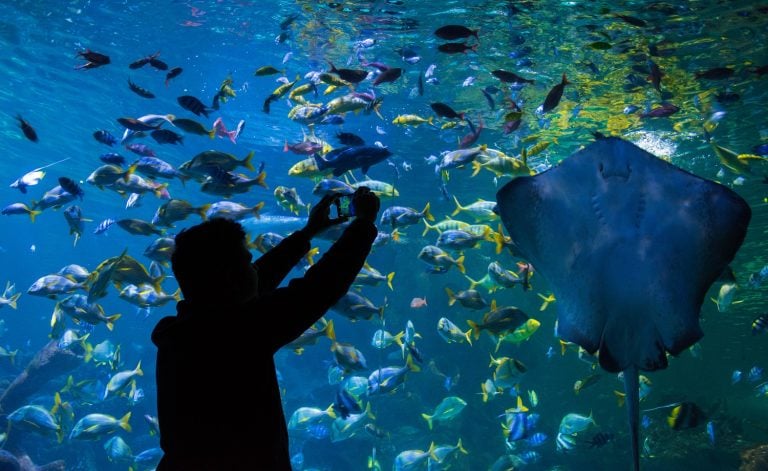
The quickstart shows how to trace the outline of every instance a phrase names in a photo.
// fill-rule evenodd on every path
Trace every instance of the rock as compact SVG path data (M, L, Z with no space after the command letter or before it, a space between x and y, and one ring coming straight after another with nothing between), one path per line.
M764 444L741 452L741 456L742 462L739 471L768 471L768 444Z

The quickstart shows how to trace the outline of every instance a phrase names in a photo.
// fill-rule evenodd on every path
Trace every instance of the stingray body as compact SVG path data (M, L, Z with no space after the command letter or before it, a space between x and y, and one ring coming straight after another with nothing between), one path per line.
M520 177L508 183L497 193L498 211L516 249L548 282L557 300L557 335L566 341L575 342L591 353L598 351L600 366L610 372L624 371L635 470L639 468L638 435L638 372L662 369L667 366L667 352L676 355L699 340L703 334L698 322L700 309L708 288L732 260L744 239L751 215L749 205L730 189L684 171L621 139L603 138L575 153L550 170L532 177Z

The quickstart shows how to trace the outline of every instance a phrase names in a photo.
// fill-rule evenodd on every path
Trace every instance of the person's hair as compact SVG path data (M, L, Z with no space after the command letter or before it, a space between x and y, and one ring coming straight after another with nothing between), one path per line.
M223 281L218 275L224 273L242 257L242 249L246 234L242 226L237 222L225 218L217 217L181 231L175 238L175 247L171 257L172 270L185 299L202 299L219 291L219 283Z

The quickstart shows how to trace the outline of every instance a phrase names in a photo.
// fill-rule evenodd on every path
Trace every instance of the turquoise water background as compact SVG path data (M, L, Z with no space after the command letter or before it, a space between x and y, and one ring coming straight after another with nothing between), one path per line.
M642 431L644 469L738 469L740 453L768 440L768 399L755 389L766 380L747 381L749 369L768 367L768 332L752 335L752 320L767 311L763 286L748 286L747 279L768 263L765 247L768 166L755 160L749 174L739 175L723 167L706 136L738 154L752 154L754 147L768 142L766 77L753 70L768 63L768 7L744 1L698 1L679 5L656 2L393 2L184 2L4 1L0 30L0 107L3 116L0 138L1 205L37 200L63 176L82 182L85 234L75 246L61 210L46 209L33 223L24 214L0 217L0 283L11 282L21 294L16 310L3 306L1 346L17 353L14 363L0 357L0 378L7 385L48 341L55 300L28 295L25 290L37 279L74 262L91 270L124 250L149 267L143 252L155 237L134 236L115 226L100 236L92 232L103 219L139 218L149 221L162 201L147 193L138 208L125 209L125 196L84 183L104 152L120 152L130 162L135 156L122 147L109 148L93 139L93 132L103 128L119 138L124 130L115 119L156 113L196 119L209 128L219 115L231 130L241 118L247 124L237 143L187 134L182 145L160 145L148 138L143 141L174 167L211 148L241 157L255 150L254 164L263 162L270 190L256 187L231 199L250 206L263 201L262 219L244 222L252 237L268 231L286 234L302 224L278 205L271 191L278 185L295 187L304 202L315 202L313 179L288 176L288 169L304 157L282 151L284 142L297 143L310 130L286 117L291 106L284 97L272 104L269 115L261 111L264 100L279 85L275 76L253 76L257 67L273 65L291 79L329 66L361 68L357 55L404 69L398 81L376 87L382 114L348 113L342 126L317 126L316 135L336 147L335 132L350 132L388 147L394 156L371 169L368 177L394 184L401 196L382 199L382 210L394 204L421 210L427 202L438 221L455 211L454 195L464 206L479 198L490 200L507 179L484 171L471 178L471 168L450 170L450 179L441 179L426 158L458 148L458 140L470 131L464 126L441 130L444 121L405 127L391 123L397 115L435 116L428 104L443 101L485 126L477 142L514 156L540 142L550 145L528 162L536 170L555 164L592 140L594 131L621 136L697 175L726 184L746 199L754 211L747 238L732 265L739 288L725 313L707 299L700 314L705 337L663 370L647 374L653 385L642 409L689 400L703 408L708 419L688 430L671 430L666 421L669 408L647 412L651 425ZM427 450L431 442L454 446L460 438L467 454L454 452L441 469L486 470L504 454L527 455L526 469L629 469L626 409L618 406L614 391L624 388L614 375L594 370L570 349L562 355L554 332L555 308L538 311L547 282L534 274L532 290L504 289L482 296L501 305L515 305L542 323L530 340L495 350L495 341L485 333L472 345L446 343L436 332L437 319L446 316L464 330L485 313L449 305L445 289L466 290L470 282L456 270L431 275L417 256L423 246L435 243L435 232L422 236L422 224L403 230L403 241L375 248L368 261L383 274L394 272L393 286L364 287L362 293L377 305L386 304L383 327L395 335L412 321L424 362L395 393L369 398L373 418L364 419L386 433L378 438L361 428L349 439L292 437L296 469L367 470L373 454L384 469L391 469L396 456L406 450ZM133 369L140 360L144 374L135 381L145 396L135 404L125 397L92 398L61 394L73 407L76 420L95 411L119 418L131 410L132 432L117 431L136 454L159 445L142 416L155 415L154 348L148 337L157 319L175 313L173 303L146 311L119 299L116 287L100 302L107 314L122 313L112 332L97 324L86 341L94 345L108 338L122 349L117 370L85 363L54 378L30 397L29 403L50 408L70 375L101 392L114 371ZM299 355L287 349L275 358L283 381L286 418L300 407L328 408L339 386L329 384L328 372L335 360L325 337ZM515 357L528 367L518 386L526 406L542 416L535 430L549 435L542 445L507 448L500 417L517 402L510 390L484 403L480 385L492 376L488 355ZM63 458L69 469L127 469L131 462L111 462L103 448L110 435L89 442L8 430L37 465ZM374 332L383 326L377 318L353 322L331 311L338 340L355 345L367 358L366 376L379 367L404 365L397 346L378 351L370 344ZM556 450L555 437L561 419L568 413L593 414L596 424L582 435L587 442L598 432L613 434L613 440L599 448L581 444L567 453ZM439 52L435 29L451 23L480 29L478 51L452 55ZM521 260L484 242L465 252L466 275L479 280L492 260L511 270ZM661 102L660 94L646 81L649 44L662 51L652 59L663 69L662 91L681 110L667 118L639 118L639 113ZM194 116L176 103L177 96L194 95L208 105L227 75L237 93L208 118ZM421 414L430 414L446 396L459 396L468 404L456 418L429 429ZM197 206L221 200L201 192L197 183L171 180L169 194ZM165 86L165 73L148 67L131 71L127 64L157 51L170 67L181 66L184 72ZM25 195L8 185L32 169L66 158ZM570 82L558 107L543 117L533 112L564 72ZM523 123L519 130L504 135L505 94L523 109ZM511 91L489 72L508 69L537 82ZM110 56L111 64L89 70L74 70L85 61L75 55L87 48ZM696 73L717 67L733 67L734 75L721 81L696 78ZM24 138L15 116L26 118L40 136L37 144ZM433 63L439 83L424 83L423 96L416 92L420 75ZM596 372L602 376L596 384L574 395L573 383ZM156 93L156 99L142 99L127 88L128 79ZM396 49L412 46L422 59L407 64ZM489 86L499 87L492 110L480 90ZM261 404L221 404L222 414ZM194 215L166 232L170 235L199 221ZM627 88L627 74L637 74L647 85ZM616 14L642 18L646 27L632 26ZM323 95L324 85L313 102L325 102L347 91ZM355 42L375 38L375 46L356 51ZM216 382L216 372L200 371L200 382ZM427 298L426 307L410 308L414 297ZM726 91L740 95L730 102L715 98ZM282 31L279 23L294 13L297 19ZM163 290L172 294L178 286L168 277ZM711 441L704 423L711 421L716 434ZM733 370L743 371L743 379L732 385ZM373 89L368 79L357 86L358 92ZM539 404L531 405L528 391L536 391ZM254 343L270 333L256 330ZM720 281L706 297L717 297ZM624 114L629 104L641 111ZM329 242L317 240L321 253Z

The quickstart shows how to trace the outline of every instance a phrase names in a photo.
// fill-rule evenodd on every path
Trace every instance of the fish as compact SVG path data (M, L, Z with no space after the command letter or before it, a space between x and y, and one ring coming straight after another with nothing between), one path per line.
M159 144L172 144L183 143L183 136L178 134L173 131L165 129L154 129L149 135Z
M159 129L162 124L148 124L141 120L134 118L126 117L122 117L117 119L118 122L127 129L132 131L139 132L154 130Z
M183 71L184 70L180 67L175 67L171 69L170 69L166 75L165 82L165 86L168 87L170 80L180 75Z
M46 174L43 170L59 163L69 160L69 157L68 157L32 170L26 173L21 177L17 179L9 185L12 188L18 188L21 193L27 193L27 187L37 185L43 179Z
M101 155L100 154L99 159L104 163L117 166L123 166L126 162L125 157L117 153L105 153Z
M59 177L58 181L60 186L67 192L76 197L78 197L82 200L84 195L84 191L80 187L77 182L67 177Z
M93 133L93 137L99 142L107 145L111 147L118 142L117 138L112 135L112 134L105 130L98 130Z
M74 234L74 239L73 246L76 246L84 231L84 222L91 220L89 219L83 218L81 208L75 204L65 209L63 213L69 227L69 233L70 235Z
M627 15L619 14L614 14L615 17L618 18L631 25L639 27L647 27L647 22L639 18Z
M450 119L464 119L465 113L458 113L454 110L448 105L443 103L438 102L436 103L431 103L430 106L432 109L438 116Z
M667 424L674 430L681 430L696 427L706 419L704 413L699 406L692 402L684 401L672 409L667 418Z
M439 421L448 421L453 419L459 415L468 403L458 396L450 396L443 399L435 408L432 414L421 413L421 415L427 422L429 429L433 429L434 422Z
M561 82L553 87L549 92L546 97L542 105L539 106L536 111L541 114L546 113L554 109L559 103L561 99L565 86L569 84L565 73L563 73Z
M198 116L202 114L203 116L208 117L209 112L212 110L204 105L199 99L193 96L189 95L185 95L177 98L177 101L181 107L193 113Z
M8 215L15 214L25 214L29 216L30 222L35 222L35 217L36 217L43 212L35 209L31 208L25 203L12 203L0 210L0 214Z
M640 118L646 118L667 117L675 113L680 110L680 108L670 103L665 102L656 107L646 111L640 114Z
M92 440L97 440L105 435L117 432L119 428L129 432L132 430L129 422L131 415L130 411L119 419L109 415L98 413L89 414L80 419L75 425L70 434L69 439Z
M159 228L149 222L138 219L129 218L127 219L122 219L115 221L115 224L132 234L137 235L144 235L146 236L154 234L161 236L165 234L164 229Z
M755 335L766 332L768 329L768 314L761 314L754 319L751 324L751 331L752 335Z
M710 69L703 71L699 71L694 74L697 79L720 80L728 78L732 76L735 72L734 68L726 67L718 67Z
M441 27L440 27L434 31L435 36L448 41L466 38L473 36L477 39L479 39L478 34L480 29L473 30L461 25L446 25Z
M423 298L415 297L411 300L410 305L410 307L414 309L422 308L427 306L427 302L426 297Z
M106 233L111 226L116 222L115 220L110 218L106 218L98 224L96 228L94 230L94 234L98 235L99 234Z
M634 470L639 470L639 370L652 371L668 367L667 352L677 356L699 340L703 334L697 319L707 290L733 259L744 240L751 217L750 205L729 188L685 172L628 142L616 137L607 137L592 143L564 160L556 167L532 177L518 177L497 191L498 212L512 241L515 253L532 264L547 282L558 301L556 336L578 344L591 354L599 350L599 365L608 372L623 372ZM656 247L651 254L644 248L649 246ZM566 217L569 222L567 229L561 223Z
M526 79L512 72L507 71L505 70L499 69L491 72L492 75L500 80L505 83L519 84L523 84L527 83L532 84L536 81L531 79Z
M332 174L338 177L347 171L359 169L366 175L370 167L385 160L393 153L384 147L371 146L350 146L335 149L322 156L315 155L313 158L319 170L332 170Z
M365 70L355 69L337 69L334 64L329 61L328 63L331 67L330 72L336 74L343 80L350 83L356 84L360 82L366 78L369 74L369 72Z
M35 143L39 141L38 135L34 128L30 125L28 121L27 121L19 115L17 115L16 118L19 122L20 127L25 137L29 140Z
M111 61L109 56L87 49L83 50L85 51L81 51L76 54L76 57L80 57L84 58L87 62L81 65L75 66L75 70L89 69L96 68L105 65L109 64Z
M348 132L337 132L335 136L339 142L343 145L348 146L361 146L365 144L365 141L360 137L352 133Z
M264 76L273 75L282 72L276 68L275 67L270 65L266 65L266 66L259 67L254 73L255 76ZM282 71L283 75L286 72Z
M463 53L466 54L468 50L476 51L479 45L480 44L469 45L466 43L445 43L438 46L438 51L449 54Z
M403 69L399 68L388 68L380 73L373 81L373 86L380 85L378 84L393 82L399 78L402 74Z
M144 88L137 85L128 78L128 83L129 89L141 97L150 99L155 98L155 95L150 91Z

